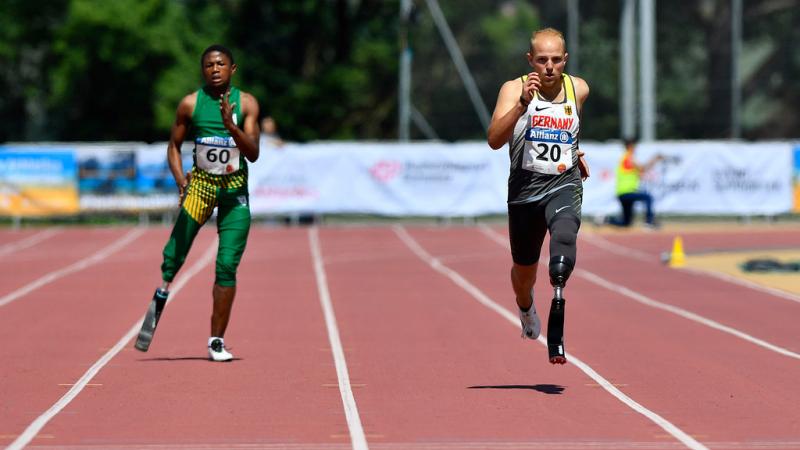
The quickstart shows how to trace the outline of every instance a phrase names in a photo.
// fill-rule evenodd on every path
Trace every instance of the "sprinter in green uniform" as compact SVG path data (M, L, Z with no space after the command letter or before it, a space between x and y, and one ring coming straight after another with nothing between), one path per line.
M220 45L211 45L201 55L201 67L205 86L182 99L178 108L167 151L168 162L178 188L181 209L169 239L163 251L162 276L163 281L152 299L135 346L138 350L147 351L160 316L167 301L169 286L182 266L200 228L217 208L217 226L219 241L216 262L216 277L213 289L213 309L208 347L209 358L214 361L229 361L234 358L225 348L224 337L236 291L236 272L246 245L251 219L249 205L247 161L255 162L259 155L258 103L253 96L230 85L231 78L237 69L231 51ZM180 155L182 143L188 135L194 142L194 163L191 171L184 174Z

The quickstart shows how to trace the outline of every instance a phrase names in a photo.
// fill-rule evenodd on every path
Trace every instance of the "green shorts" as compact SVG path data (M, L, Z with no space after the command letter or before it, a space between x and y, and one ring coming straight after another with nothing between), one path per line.
M219 241L216 263L216 278L215 283L221 286L235 286L237 269L246 246L251 220L249 205L249 196L246 187L230 188L219 187L193 177L187 191L178 218L163 252L162 277L164 281L171 282L184 263L187 255L197 234L202 226L211 216L215 207L217 208L217 226Z

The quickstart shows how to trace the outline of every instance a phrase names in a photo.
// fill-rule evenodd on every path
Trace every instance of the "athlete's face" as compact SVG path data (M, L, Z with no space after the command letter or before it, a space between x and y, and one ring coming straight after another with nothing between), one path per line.
M212 51L205 55L202 62L202 71L204 79L207 85L211 87L219 87L228 85L233 74L236 70L236 65L231 63L229 58L225 54L218 51Z
M568 56L565 50L563 42L557 35L541 34L536 37L531 47L531 52L527 54L527 58L531 66L539 76L542 84L545 87L553 86L560 82Z

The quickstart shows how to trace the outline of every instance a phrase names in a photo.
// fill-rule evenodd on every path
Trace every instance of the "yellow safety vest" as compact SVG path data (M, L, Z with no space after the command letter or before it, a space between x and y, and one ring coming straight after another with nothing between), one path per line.
M616 177L616 195L619 196L624 194L636 192L639 187L640 176L639 171L634 162L631 152L626 151L617 168Z

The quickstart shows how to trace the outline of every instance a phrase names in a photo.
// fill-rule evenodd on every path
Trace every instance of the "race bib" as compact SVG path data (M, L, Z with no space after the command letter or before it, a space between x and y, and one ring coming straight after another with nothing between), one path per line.
M199 168L208 173L218 175L230 174L239 170L240 166L240 152L231 137L206 137L197 139L195 147L196 164Z
M539 173L553 175L558 175L573 167L573 143L574 139L571 133L566 130L551 129L538 127L529 127L526 131L524 152L522 164L522 168L528 170Z

